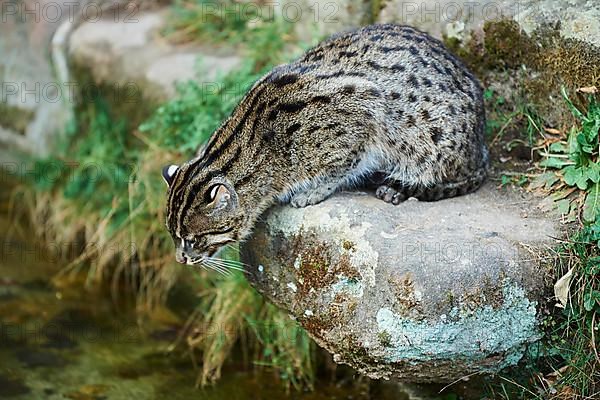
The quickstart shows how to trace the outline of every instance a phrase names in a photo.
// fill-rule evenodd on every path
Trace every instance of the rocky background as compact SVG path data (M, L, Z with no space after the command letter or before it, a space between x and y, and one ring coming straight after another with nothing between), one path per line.
M111 1L57 2L48 0L3 1L0 29L0 71L3 83L0 113L0 141L6 147L36 153L49 152L54 137L62 128L78 93L87 88L67 73L63 64L80 65L96 85L117 85L126 96L143 96L151 102L174 95L173 82L193 77L196 58L201 55L208 72L203 79L209 82L215 71L226 72L236 65L243 54L236 54L235 49L172 45L161 38L159 32L165 21L163 6L156 1L122 2ZM340 0L317 2L283 0L271 3L272 13L294 23L294 30L301 41L369 23L397 23L413 25L445 41L490 85L494 85L505 91L523 87L532 100L541 105L555 123L559 124L565 109L555 106L554 100L561 85L573 88L598 84L600 57L600 9L594 0L574 0L482 1L478 2L452 1ZM500 77L494 69L507 66L509 72Z

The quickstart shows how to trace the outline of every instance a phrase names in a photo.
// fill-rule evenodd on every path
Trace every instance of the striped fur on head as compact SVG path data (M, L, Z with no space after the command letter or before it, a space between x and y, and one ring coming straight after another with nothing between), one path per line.
M174 170L172 166L166 167L163 174L169 186L167 212L167 227L175 243L177 261L186 264L198 264L209 258L225 245L239 240L238 231L235 227L238 222L239 216L238 198L235 190L231 183L224 177L208 171L200 160L195 160Z

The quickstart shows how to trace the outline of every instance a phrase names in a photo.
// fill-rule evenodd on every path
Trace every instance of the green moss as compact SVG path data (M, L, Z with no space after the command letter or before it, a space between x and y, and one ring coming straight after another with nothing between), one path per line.
M445 38L445 44L473 70L485 84L495 81L497 72L506 72L510 79L516 79L515 86L523 88L523 102L534 104L538 113L544 116L549 125L571 124L573 120L564 104L556 101L560 96L560 87L565 86L570 93L579 87L592 86L600 86L600 49L590 44L574 39L569 39L561 37L557 27L543 26L528 36L513 19L485 22L483 40L474 39L464 43L455 38ZM575 100L576 105L582 105L583 97Z
M384 347L388 347L391 346L391 336L387 331L383 330L383 331L378 332L377 336L380 344Z

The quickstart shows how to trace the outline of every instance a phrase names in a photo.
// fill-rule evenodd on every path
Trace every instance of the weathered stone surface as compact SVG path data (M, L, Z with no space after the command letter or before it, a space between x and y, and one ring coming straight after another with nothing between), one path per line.
M460 1L448 0L429 0L417 2L404 0L392 0L382 2L382 8L377 18L378 22L394 22L412 25L420 28L439 38L443 36L454 37L462 40L468 38L472 32L481 33L484 23L510 19L516 21L528 35L543 27L548 25L553 26L559 23L559 30L562 37L575 39L600 46L600 8L595 0L570 0L566 1L546 0L502 1L486 0L476 2L465 0Z
M218 49L205 47L173 45L160 36L160 30L165 26L166 10L139 12L133 22L122 19L115 22L111 17L93 22L86 22L73 32L70 42L70 54L72 61L76 66L89 70L94 82L112 87L117 94L131 96L131 100L136 101L140 99L157 104L170 98L175 94L175 83L197 78L206 83L213 82L218 74L225 74L240 64L242 58L223 48ZM199 59L202 67L197 69ZM197 75L202 70L202 76Z
M445 0L416 2L400 0L385 1L377 18L377 22L394 22L412 25L428 32L449 44L493 93L502 93L508 104L530 103L535 105L536 113L543 118L548 126L564 126L573 124L570 110L562 99L561 86L578 105L583 108L584 103L577 103L575 92L578 88L594 86L600 87L600 75L597 67L600 63L600 8L596 0L527 0L515 2L504 0L498 1L486 0L478 2Z
M293 30L299 40L310 43L316 37L324 37L334 33L366 25L373 22L375 2L359 0L341 0L323 1L301 0L285 0L266 3L273 6L273 15L293 24Z
M65 4L46 0L7 2L1 3L0 42L0 79L2 83L0 89L0 159L4 162L14 162L15 151L40 155L47 154L58 134L62 131L69 116L66 98L52 72L52 67L48 54L48 49L52 36L59 25L68 15ZM52 8L50 14L43 14L48 7Z
M316 206L299 209L283 206L270 210L242 250L244 261L253 266L249 278L252 284L271 301L290 312L319 344L331 352L336 362L345 363L372 377L396 377L413 381L451 381L472 372L495 372L520 360L527 344L539 338L537 313L545 283L545 271L537 261L543 251L554 244L552 237L559 236L555 220L536 211L537 201L518 192L497 189L490 183L472 195L430 203L411 200L395 207L364 193L342 193Z

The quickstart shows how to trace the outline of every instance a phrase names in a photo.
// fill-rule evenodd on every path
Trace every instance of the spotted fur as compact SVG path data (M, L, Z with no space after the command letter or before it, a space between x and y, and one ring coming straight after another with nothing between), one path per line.
M181 253L180 261L198 260L208 256L227 242L241 240L249 234L259 215L277 200L299 207L318 203L338 190L378 182L376 196L395 205L411 195L427 202L475 191L485 179L488 165L488 153L483 136L485 121L481 87L475 77L437 40L411 27L394 25L375 25L335 35L307 52L295 62L277 67L256 82L232 113L216 131L197 157L178 168L169 179L167 226ZM230 197L217 210L209 193L216 186Z

